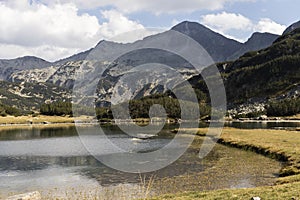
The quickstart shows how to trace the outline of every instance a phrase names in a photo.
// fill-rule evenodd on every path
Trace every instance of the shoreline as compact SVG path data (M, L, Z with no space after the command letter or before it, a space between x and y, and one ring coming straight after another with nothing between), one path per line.
M300 198L299 189L300 191L300 137L298 140L299 132L295 131L282 130L258 129L251 130L231 128L224 128L221 137L217 143L227 146L257 153L258 154L263 155L281 162L285 162L286 164L281 170L278 178L274 186L265 186L253 188L235 189L230 189L210 191L188 192L174 194L164 195L152 198L153 200L170 199L180 200L189 199L250 199L254 197L259 197L262 199L276 199L281 200L292 199L296 199ZM200 128L198 131L198 135L204 135L208 130L204 128Z
M287 165L280 171L279 177L286 177L295 175L300 174L300 169L298 163L300 163L300 157L295 159L295 153L299 154L300 156L300 152L292 152L293 153L286 152L284 146L282 149L274 147L269 144L263 145L265 144L254 144L254 141L249 140L245 138L241 139L240 138L236 138L226 135L228 132L223 133L217 143L227 146L240 149L242 150L251 151L256 153L276 160L280 162L286 162ZM225 128L225 131L233 131L234 129L241 132L242 134L246 132L261 131L267 131L270 133L277 133L288 134L292 132L297 134L297 130L282 130L260 129L255 129L249 130L230 128ZM286 142L285 139L282 139L283 143Z
M217 143L225 146L234 148L246 151L250 151L255 153L278 161L279 162L287 163L286 164L288 167L292 166L292 163L290 163L289 156L285 155L285 153L283 152L273 152L267 149L253 145L254 144L239 144L238 142L234 141L226 141L226 139L220 138L217 142ZM284 169L285 171L285 167L283 167L280 172L279 175L279 177L285 177L290 175L281 174ZM295 172L293 175L300 173L300 172Z
M206 183L204 182L200 181L206 179L201 179L207 177L208 177L210 173L215 174L220 174L215 176L218 177L223 177L222 172L223 174L223 170L222 170L224 166L228 166L221 163L225 162L223 163L228 163L227 159L221 159L220 162L216 163L217 168L213 167L212 167L206 172L200 172L202 175L202 177L203 178L197 179L190 179L190 177L194 176L198 177L198 173L192 174L185 174L172 177L168 180L168 178L160 179L159 180L159 184L166 185L170 182L180 186L182 181L185 180L184 182L186 182L190 184L193 184L193 182L197 185L201 182L201 185L202 184ZM199 147L202 143L202 139L200 139L204 137L199 136L196 137L198 138L190 149L193 152L198 152L199 148ZM241 155L239 154L228 154L230 159L231 156L236 157L234 158L239 158L239 156L232 156L234 155ZM272 180L272 184L274 184L276 180L275 176ZM252 166L252 162L248 163L250 163L245 166ZM254 155L254 159L253 160L257 159L256 155ZM233 167L228 169L232 170L236 168ZM240 152L242 151L232 149L235 151ZM279 168L273 173L277 173L277 170L281 169ZM237 169L235 173L239 173ZM198 159L198 154L196 153L197 157ZM244 160L240 160L241 163ZM178 192L179 190L174 190L176 191ZM215 183L218 185L218 182ZM184 190L180 190L181 191L186 191ZM201 161L199 160L199 162L203 162ZM236 166L238 165L234 165L232 166ZM266 182L267 186L268 182ZM167 188L170 186L166 186ZM222 188L226 188L228 187L224 187ZM225 170L225 171L229 172L226 170ZM176 188L175 185L174 188ZM217 145L220 146L222 145ZM226 147L221 147L224 148Z
M190 199L190 195L202 196L208 199L221 198L224 194L227 199L238 199L240 198L235 198L225 195L240 195L241 197L245 197L249 199L259 194L263 199L269 199L269 195L279 194L283 188L288 188L291 194L287 194L289 198L298 195L298 191L300 190L300 143L299 130L284 130L262 129L241 129L224 127L221 137L218 141L219 144L243 150L250 151L275 159L280 162L286 162L286 165L281 170L275 186L265 186L256 188L244 189L230 189L224 190L191 192L178 194L170 194L172 199ZM5 124L0 125L0 130L6 129L29 128L36 127L40 128L68 126L75 126L74 121L72 122L59 122L47 124ZM197 135L204 136L207 131L207 128L199 128ZM165 195L154 199L166 199ZM89 123L85 124L83 122L82 125L92 125ZM71 121L75 118L67 118ZM287 199L282 197L276 199ZM64 120L67 117L63 117Z
M106 121L97 120L91 116L69 117L71 116L53 116L39 115L37 116L17 116L19 117L12 116L0 117L0 126L21 125L34 125L39 124L37 125L48 124L57 124L76 123L91 123L96 123L98 122L102 124L112 124L116 125L126 123L133 123L128 120L104 120ZM227 119L220 121L203 120L199 120L199 123L203 122L204 123L216 122L225 123L283 123L287 122L296 123L300 123L300 118L298 115L293 117L287 118L289 117L283 118L276 118L278 119L271 118L260 120L262 119ZM156 120L151 122L148 118L139 118L137 119L133 119L133 122L137 124L159 123L174 124L179 124L182 122L174 119L160 120Z

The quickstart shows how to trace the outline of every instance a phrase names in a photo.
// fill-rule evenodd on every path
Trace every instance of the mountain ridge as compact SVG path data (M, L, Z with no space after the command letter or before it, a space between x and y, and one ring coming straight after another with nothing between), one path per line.
M300 28L300 21L296 22L289 26L283 33L283 35L285 35L291 32L296 29Z
M283 61L293 63L298 61L294 54L299 52L300 45L297 38L299 34L297 29L287 34L280 37L276 35L268 33L255 33L243 44L216 33L204 26L197 23L189 22L183 22L172 28L185 34L187 34L195 40L199 42L203 41L207 34L211 34L211 38L206 40L202 45L209 45L212 40L215 40L207 51L215 53L221 49L217 48L223 43L225 49L231 45L235 46L234 51L218 55L213 54L216 60L222 60L217 65L224 76L224 80L228 91L229 102L233 104L246 103L248 100L260 102L263 98L264 101L271 96L277 98L277 95L283 95L291 89L298 91L293 84L297 84L297 70L292 63L290 70L294 73L287 72L281 65ZM134 47L143 47L145 42L154 41L158 38L163 38L168 36L168 31L147 37L134 43L126 44L115 43L110 41L101 40L94 48L52 63L46 67L40 66L39 70L31 69L13 72L8 76L8 80L18 82L29 82L33 83L44 82L48 84L68 89L72 89L74 82L74 75L76 70L84 62L90 63L87 59L88 55L92 61L94 55L103 58L107 58L104 50L121 52L127 49L137 49ZM118 58L115 63L109 63L109 67L103 74L103 81L99 83L97 90L99 99L105 101L109 101L113 88L123 75L135 67L150 61L157 63L162 62L171 66L189 81L193 75L195 82L199 81L194 77L196 72L191 72L189 67L183 60L175 59L172 55L162 51L155 51L148 49L140 52L131 52ZM158 91L162 93L166 92L165 88L159 87L154 84L142 88L143 92L135 95L142 98L145 95L151 95ZM273 92L264 89L272 89L273 85L270 81L278 85L279 89L275 88ZM32 58L39 62L44 62L46 66L49 62L36 58ZM201 90L200 93L206 89L196 83L196 87ZM152 77L160 79L164 78L159 73ZM279 71L272 78L273 70ZM283 76L278 78L279 72L283 72ZM105 68L107 64L102 63L101 66ZM258 45L266 48L257 49ZM271 78L265 79L264 74ZM24 57L23 59L29 59L32 57ZM264 93L268 96L259 96ZM167 81L172 81L169 76ZM233 58L239 56L238 60ZM129 88L123 87L125 91ZM86 65L90 68L93 65Z
M207 27L197 22L184 21L178 24L171 28L171 30L175 30L187 35L191 37L198 42L211 54L213 59L217 62L225 61L243 46L243 43L228 38L218 33L213 31ZM38 68L42 68L45 66L55 65L55 66L63 64L67 62L72 61L84 60L88 56L91 51L95 49L103 42L109 42L111 41L101 40L94 47L87 50L53 62L50 62L38 57L30 56L26 56L20 57L13 59L0 59L0 69L7 68L7 66L5 66L5 62L14 62L25 63L18 67L24 67L25 64L30 61L31 63L26 65L26 69L29 69L28 65L32 65L30 69ZM213 49L211 49L211 43L215 43ZM156 34L147 37L154 37L160 34ZM239 53L233 57L241 56L241 55ZM255 50L261 49L260 45ZM208 45L207 40L211 40ZM118 42L114 44L119 44Z

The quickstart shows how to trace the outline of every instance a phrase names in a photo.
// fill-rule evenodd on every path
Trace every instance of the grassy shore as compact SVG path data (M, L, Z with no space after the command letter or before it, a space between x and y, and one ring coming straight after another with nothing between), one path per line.
M297 114L297 115L286 117L282 117L282 119L289 120L300 120L300 114Z
M88 117L86 116L79 117L75 119L76 118L65 116L49 116L40 115L36 116L20 116L16 117L12 116L0 117L0 125L18 125L23 124L21 125L30 124L51 124L74 123L74 120L80 120L84 121L88 119Z
M180 200L203 199L207 200L218 199L235 199L233 200L242 199L250 199L257 196L261 197L261 199L274 199L278 200L295 199L300 199L300 136L298 131L270 130L245 130L229 128L225 128L219 141L219 143L247 150L250 150L277 159L280 161L286 161L287 165L281 170L280 175L281 176L278 180L276 186L262 187L247 189L225 190L202 192L189 192L178 194L173 194L161 196L153 199L157 200L160 199L173 199ZM207 129L199 129L198 134L202 135L206 133Z

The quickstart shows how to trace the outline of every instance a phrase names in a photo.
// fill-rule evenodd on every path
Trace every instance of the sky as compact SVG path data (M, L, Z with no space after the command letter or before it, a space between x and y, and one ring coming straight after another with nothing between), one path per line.
M136 30L143 33L130 38L123 38L123 42L130 42L156 32L147 28L156 28L161 31L166 30L179 23L186 20L200 23L229 38L244 42L255 32L268 32L280 35L291 24L300 20L299 12L300 0L72 0L0 0L0 59L8 59L25 56L36 56L49 61L54 61L94 47L101 39L110 40L123 33Z

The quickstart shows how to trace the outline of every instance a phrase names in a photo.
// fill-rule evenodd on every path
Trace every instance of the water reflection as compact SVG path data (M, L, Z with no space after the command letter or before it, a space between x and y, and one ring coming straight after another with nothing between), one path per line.
M40 128L30 127L26 128L22 128L3 130L0 133L0 140L22 140L31 139L29 140L36 139L46 138L59 137L66 137L77 136L76 126L63 126L65 127L61 127L49 128L48 127Z
M113 187L120 184L127 187L128 190L132 190L136 185L140 183L140 175L125 173L108 168L98 161L88 153L82 145L77 134L75 127L59 127L38 129L38 128L14 130L6 130L0 132L0 193L23 192L34 190L46 191L53 188L76 187ZM154 174L156 178L155 186L153 188L156 194L170 193L188 190L201 190L248 187L273 184L280 168L281 164L273 160L252 153L226 147L217 144L213 151L203 161L198 158L199 149L191 147L178 161L165 168L153 173L145 174L148 177ZM120 133L120 130L116 126L104 127L109 138L116 144L130 149L136 151L150 151L157 148L160 148L168 143L171 138L164 136L170 134L170 130L179 126L174 125L170 125L162 131L161 136L153 140L135 143L130 137ZM105 148L105 144L100 145L98 145L101 149L104 157L108 158L113 153L117 153L122 155L122 152L112 152ZM92 127L85 127L87 131L87 137L93 140ZM250 128L243 123L244 127ZM203 124L199 126L205 126L208 124Z
M225 126L230 127L242 129L294 129L298 127L300 127L300 122L270 122L262 121L260 122L227 122L226 121Z
M30 127L26 128L16 129L0 130L0 140L27 140L48 138L61 137L67 137L78 136L77 131L75 126L66 126L62 127L55 127L47 128L49 127L40 128ZM294 129L300 127L300 122L268 122L263 121L259 122L226 122L224 126L229 127L244 129ZM128 137L116 126L103 126L102 128L105 132L105 134L110 135L122 135ZM177 124L167 124L164 128L159 134L164 137L170 135L169 130L175 129L180 126ZM209 122L199 122L199 128L204 128L209 126Z

